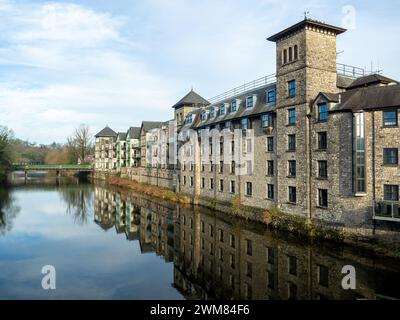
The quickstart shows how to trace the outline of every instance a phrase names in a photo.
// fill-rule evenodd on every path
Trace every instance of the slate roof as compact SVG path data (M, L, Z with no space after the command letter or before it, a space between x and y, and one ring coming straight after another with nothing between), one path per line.
M118 139L122 141L125 141L126 139L127 134L124 132L119 132L117 136Z
M342 89L346 89L351 86L352 83L354 82L354 78L352 78L340 75L337 75L337 87Z
M302 30L307 26L315 27L324 29L324 30L335 33L337 35L342 33L346 31L346 29L345 29L331 25L315 20L306 18L298 23L293 25L274 35L266 39L270 41L276 42L285 37L291 34L300 30Z
M364 87L356 89L351 90L341 93L339 98L341 102L334 107L330 110L331 112L346 111L350 111L355 112L363 110L370 110L388 108L394 108L392 107L400 108L400 85L399 84L395 85Z
M176 109L185 105L205 106L210 104L210 102L209 102L194 91L192 90L186 95L172 107Z
M131 139L139 139L140 137L140 129L142 128L138 127L130 127L128 131L129 135Z
M116 137L117 135L117 133L107 126L105 128L100 131L100 132L95 135L95 137Z
M158 122L152 121L143 121L142 123L142 127L145 132L146 132L152 129L161 127L164 123L165 122L156 121Z
M390 83L395 83L397 84L398 82L394 80L379 74L372 74L362 77L358 78L352 82L350 86L348 86L348 89L352 89L369 86L372 85L382 84L386 85Z

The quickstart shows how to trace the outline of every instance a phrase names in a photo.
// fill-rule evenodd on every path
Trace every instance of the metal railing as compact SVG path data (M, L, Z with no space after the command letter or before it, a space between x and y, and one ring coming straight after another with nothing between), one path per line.
M226 99L231 98L244 93L251 90L255 90L256 89L276 82L276 76L275 74L271 74L244 84L228 91L207 100L212 104L222 101Z
M365 76L372 74L379 74L383 71L380 70L376 71L367 71L363 68L348 65L339 63L337 63L337 74L352 78L364 77Z
M394 221L400 222L400 202L392 201L374 201L373 206L373 217L375 220L379 220Z

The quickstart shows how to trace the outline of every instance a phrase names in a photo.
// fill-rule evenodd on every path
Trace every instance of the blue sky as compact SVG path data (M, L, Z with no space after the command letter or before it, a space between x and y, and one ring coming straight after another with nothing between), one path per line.
M193 87L202 97L209 98L251 80L275 72L275 46L265 38L302 19L304 11L309 11L311 18L341 26L346 16L346 4L355 8L355 26L338 38L339 62L370 68L372 61L375 68L383 69L386 75L400 80L398 32L400 23L396 15L400 8L399 1L341 1L309 0L304 1L282 0L167 0L130 1L126 0L46 1L28 1L0 0L0 124L13 129L18 137L41 143L64 142L67 135L80 123L88 123L94 134L107 124L120 132L131 126L139 126L142 120L169 120L172 116L171 106Z

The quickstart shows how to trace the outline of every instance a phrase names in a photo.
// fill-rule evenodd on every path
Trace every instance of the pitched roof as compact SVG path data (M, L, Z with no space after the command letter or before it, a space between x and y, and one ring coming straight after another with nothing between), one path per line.
M119 132L117 136L117 138L120 138L118 139L123 141L127 139L126 138L127 134L124 132Z
M356 89L347 91L339 94L339 100L342 101L330 110L331 112L346 111L350 111L355 112L363 110L370 110L386 108L391 108L395 107L400 108L400 85L391 85L387 86L377 86L363 87Z
M358 78L352 82L348 89L354 89L356 88L369 86L371 85L382 84L386 85L392 83L398 83L398 82L394 80L379 74L372 74L362 77Z
M100 131L100 132L95 135L95 137L116 137L117 135L117 133L107 126L105 128Z
M192 90L186 95L171 108L177 108L186 105L199 105L203 106L211 104L208 101Z
M137 139L141 138L140 137L140 129L142 128L138 127L130 127L128 131L130 138Z
M300 30L302 30L306 27L315 27L326 30L327 31L332 32L337 35L342 33L346 31L346 29L345 29L327 24L319 21L306 18L298 23L293 25L274 35L266 39L269 41L276 42L285 37L291 34Z
M354 78L346 77L348 76L337 75L337 87L342 89L346 89L354 82Z
M162 126L164 122L156 121L158 122L152 121L143 121L142 124L141 128L146 132L152 129L157 128Z

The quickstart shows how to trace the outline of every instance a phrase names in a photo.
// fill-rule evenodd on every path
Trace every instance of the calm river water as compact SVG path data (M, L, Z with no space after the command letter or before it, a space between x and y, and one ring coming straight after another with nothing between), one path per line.
M311 245L276 232L271 232L261 225L248 223L199 208L183 207L96 184L81 184L73 180L62 180L57 183L54 179L30 179L28 184L18 183L8 190L0 189L0 299L357 299L383 299L400 298L400 261L374 258L361 250L324 243ZM356 290L346 290L342 289L342 267L352 265L356 272ZM41 272L44 265L54 266L56 273L56 290L44 290L41 283L44 276Z

